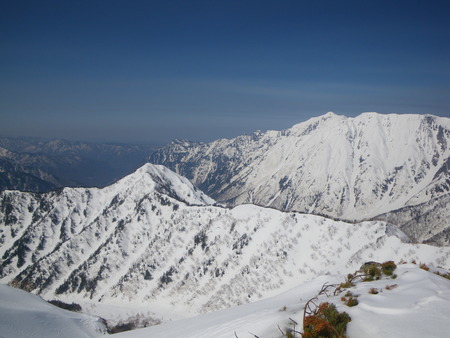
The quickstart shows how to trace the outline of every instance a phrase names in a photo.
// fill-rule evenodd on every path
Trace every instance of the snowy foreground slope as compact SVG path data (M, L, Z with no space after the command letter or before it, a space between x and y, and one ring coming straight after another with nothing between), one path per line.
M339 311L346 311L351 317L347 332L350 338L363 337L367 338L390 337L394 338L435 337L447 337L450 329L450 281L423 270L414 264L398 265L396 279L384 278L378 281L357 283L355 287L350 288L351 292L358 297L359 304L354 307L347 307L340 299L343 293L334 297L321 296L317 302L329 302L335 304ZM254 337L251 333L255 334L262 338L282 337L278 327L285 331L288 327L292 328L291 318L298 322L296 329L301 330L303 310L306 301L315 296L324 283L341 283L344 279L343 275L329 275L317 277L275 296L248 304L138 330L131 331L113 336L136 338L144 337L229 338L235 337L246 338ZM105 335L105 328L98 318L59 309L47 303L38 297L0 284L0 336L6 338L31 337L100 337ZM375 295L368 292L373 287L380 293ZM394 286L390 291L385 286Z
M139 309L131 314L148 314L157 322L204 313L254 301L275 295L319 275L342 273L356 270L365 261L414 260L449 269L450 265L450 248L408 243L408 239L397 227L378 221L353 224L333 221L324 217L285 212L251 205L243 205L230 209L208 205L212 200L198 191L185 179L163 167L148 164L110 187L102 189L66 189L41 195L7 191L0 194L0 275L1 281L40 295L48 299L58 298L64 301L88 304L92 315L109 307Z
M434 337L447 337L450 330L450 281L426 271L412 264L398 266L396 279L386 279L370 282L361 282L349 290L358 297L359 305L349 308L340 299L343 294L333 297L321 296L318 302L329 302L335 304L339 311L346 311L352 319L348 326L347 334L351 338L361 337L368 338L390 337L395 338ZM278 327L285 331L288 327L292 328L291 318L298 322L297 330L301 330L303 311L306 301L315 296L324 283L341 283L345 276L333 276L321 276L297 286L276 296L249 304L231 308L187 319L120 334L116 337L153 337L164 338L174 337L197 338L230 338L234 337L249 338L255 335L262 338L275 337L282 337ZM377 289L379 294L369 294L371 288ZM389 286L396 285L390 291L385 288Z
M73 338L96 337L106 333L106 329L100 318L92 317L84 314L76 313L60 309L48 303L41 298L23 291L15 289L5 285L0 285L0 337L5 338L23 338L27 337L40 338L61 338L59 337Z
M365 113L352 119L330 113L295 125L288 130L260 132L231 139L222 139L209 143L195 143L184 141L175 141L156 152L150 158L151 162L165 165L187 178L216 200L232 205L247 203L273 207L277 209L326 215L335 218L362 221L404 207L424 203L450 192L450 119L427 115L405 115Z

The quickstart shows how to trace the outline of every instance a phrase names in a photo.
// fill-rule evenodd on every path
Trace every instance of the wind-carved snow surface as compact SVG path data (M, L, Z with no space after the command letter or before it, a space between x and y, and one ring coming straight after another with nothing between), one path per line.
M362 221L404 207L424 203L450 193L450 119L427 115L405 115L365 113L353 119L329 113L296 125L288 130L260 132L231 139L223 139L208 143L193 143L185 141L175 141L151 155L150 162L163 164L187 178L216 200L231 205L249 203L273 207L280 210L295 211L325 215L335 218Z
M359 305L352 307L345 306L340 299L342 294L329 298L322 296L316 303L329 302L335 304L338 310L347 312L352 319L347 328L347 335L351 337L380 338L448 337L450 312L450 281L423 270L416 265L409 264L397 266L397 280L386 279L370 282L361 282L349 290L358 297ZM289 317L298 322L296 329L301 332L303 311L306 302L317 294L324 284L341 283L344 279L344 275L321 276L297 286L276 296L249 304L231 308L187 319L120 334L116 337L150 337L167 338L174 337L197 338L224 338L237 337L248 338L256 336L261 337L282 337L278 327L285 331L293 327ZM369 294L371 288L377 289L379 294ZM397 285L390 290L385 289L387 285Z
M72 338L97 337L106 333L106 328L100 319L83 314L63 310L48 303L39 297L10 287L5 285L0 285L0 337L9 338L29 337L38 338L58 338L63 337Z
M278 294L318 275L351 272L367 261L415 260L436 266L450 268L450 248L407 243L409 238L397 228L382 221L365 222L354 224L334 221L323 217L296 213L288 213L252 205L243 205L230 209L209 205L213 201L197 190L186 180L167 169L160 166L146 165L131 175L104 189L66 189L41 195L7 191L0 194L1 281L41 295L46 298L59 298L67 302L88 302L115 305L146 306L146 310L157 315L171 313L173 317L184 317L246 303Z

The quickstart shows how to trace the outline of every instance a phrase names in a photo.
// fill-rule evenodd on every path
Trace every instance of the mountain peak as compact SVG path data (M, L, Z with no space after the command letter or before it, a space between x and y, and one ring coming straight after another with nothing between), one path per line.
M321 115L313 117L303 122L294 125L287 130L294 130L297 134L297 132L304 133L308 133L316 129L319 125L332 123L335 124L348 119L349 118L343 115L338 115L333 112L328 112L328 113Z
M450 192L449 177L446 164L450 155L450 119L428 115L364 113L356 117L348 117L330 112L295 125L281 132L269 131L252 138L223 140L200 145L196 144L180 149L173 147L165 147L154 153L149 161L168 166L189 179L201 189L220 202L235 205L248 202L279 209L321 214L339 218L363 220L400 208L426 202Z
M177 174L163 165L158 165L147 163L131 174L118 181L115 185L126 187L135 186L148 190L148 192L155 191L191 205L207 205L214 204L215 201L196 188L189 180Z
M339 116L333 112L328 112L322 116L327 117L332 117Z

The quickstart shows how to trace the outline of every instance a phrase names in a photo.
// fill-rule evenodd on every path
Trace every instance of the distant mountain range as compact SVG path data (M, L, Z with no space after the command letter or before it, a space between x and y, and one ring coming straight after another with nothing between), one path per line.
M132 174L105 188L66 188L42 194L14 191L0 192L0 281L49 298L57 297L68 302L84 300L107 303L116 302L147 304L160 304L192 314L206 312L252 301L279 293L318 275L355 271L363 263L370 260L415 260L445 267L450 267L450 247L436 247L409 243L409 238L396 227L381 221L376 221L353 224L331 220L323 217L282 211L251 205L242 205L230 209L214 205L214 201L192 185L189 181L162 166L147 164Z
M61 187L69 186L100 187L110 184L135 170L144 163L148 157L156 147L152 146L145 146L114 144L100 144L80 142L74 142L63 140L50 140L31 138L18 138L0 137L0 191L5 189L38 192L46 192Z
M450 119L429 115L405 115L365 113L353 118L328 113L281 131L256 132L231 139L222 139L209 143L197 143L185 141L175 141L154 152L150 158L150 162L164 165L189 179L203 191L218 201L230 206L251 203L281 210L323 215L343 220L358 221L373 219L384 219L399 225L414 241L423 241L443 245L450 244L449 230L450 226L449 210L450 188Z
M404 115L368 113L352 118L328 113L281 131L256 132L231 139L222 139L209 143L198 143L186 141L175 141L155 151L155 147L104 144L21 138L0 138L0 190L15 190L35 192L46 192L62 187L103 187L132 172L146 161L164 165L190 180L203 191L224 205L233 206L250 203L282 210L322 215L336 219L357 222L365 220L383 220L399 226L413 241L441 245L450 245L450 119L427 115Z

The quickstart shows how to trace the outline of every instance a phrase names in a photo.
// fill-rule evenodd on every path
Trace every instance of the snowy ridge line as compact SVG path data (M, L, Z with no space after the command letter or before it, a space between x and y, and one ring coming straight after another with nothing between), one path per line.
M5 248L0 267L1 281L50 298L56 298L67 301L131 304L138 302L149 307L148 311L157 313L157 307L162 303L176 315L199 314L250 302L272 296L319 275L353 270L367 260L416 260L437 266L450 267L450 248L411 244L409 238L395 227L380 221L351 224L318 216L281 211L250 205L242 205L231 209L208 205L193 206L158 191L168 191L175 197L183 196L190 202L196 197L199 204L209 200L174 173L160 167L147 164L130 176L107 188L94 190L65 188L64 194L51 193L41 195L15 193L0 201L0 231ZM15 231L23 226L22 221L27 220L30 231L25 234ZM158 170L159 178L155 181L147 173ZM55 239L52 234L61 234Z
M177 192L176 197L192 204L204 205L214 201L196 189L185 179L171 173L164 182L164 186L153 181L152 176L164 174L165 168L148 164L129 176L108 187L102 189L92 188L65 188L57 192L51 192L43 194L23 193L16 191L4 191L0 193L0 201L2 208L0 219L2 226L0 230L0 251L2 258L0 269L1 279L9 274L22 272L29 264L47 256L62 246L70 245L81 248L77 255L84 257L81 262L92 255L99 247L96 243L90 251L91 242L99 243L95 233L89 232L91 236L84 239L85 244L80 247L72 238L80 234L79 239L84 238L82 233L94 225L98 227L102 222L105 231L113 232L115 228L104 223L105 216L115 212L116 207L128 199L129 208L134 208L135 202L158 190L171 193L170 189ZM117 216L115 221L108 220L109 224L117 224L126 220L119 220ZM66 243L68 239L72 239L70 244ZM177 190L177 185L184 188Z
M113 316L104 318L115 320L125 314L109 314L108 307L127 309L127 317L150 315L153 322L189 317L274 296L318 276L353 271L366 261L415 260L436 266L450 267L450 248L411 244L409 239L400 229L381 221L374 221L351 224L318 216L281 211L250 205L241 205L231 209L205 204L208 199L176 174L164 168L147 164L130 176L105 189L66 188L62 193L35 194L12 192L0 193L0 237L5 248L0 267L1 282L11 284L50 299L88 304L89 313ZM203 205L192 206L181 200L182 196L188 203L196 202ZM31 230L26 233L19 232L25 225ZM155 169L159 176L151 175Z
M191 143L187 141L175 141L154 152L149 162L163 164L188 178L202 190L220 202L232 206L248 203L275 208L279 210L295 211L322 215L342 220L363 221L406 206L423 205L450 192L450 119L429 115L406 115L365 113L352 119L330 113L296 125L288 130L259 132L230 139L222 139L207 143ZM427 229L433 232L434 223ZM415 233L408 233L412 238Z

